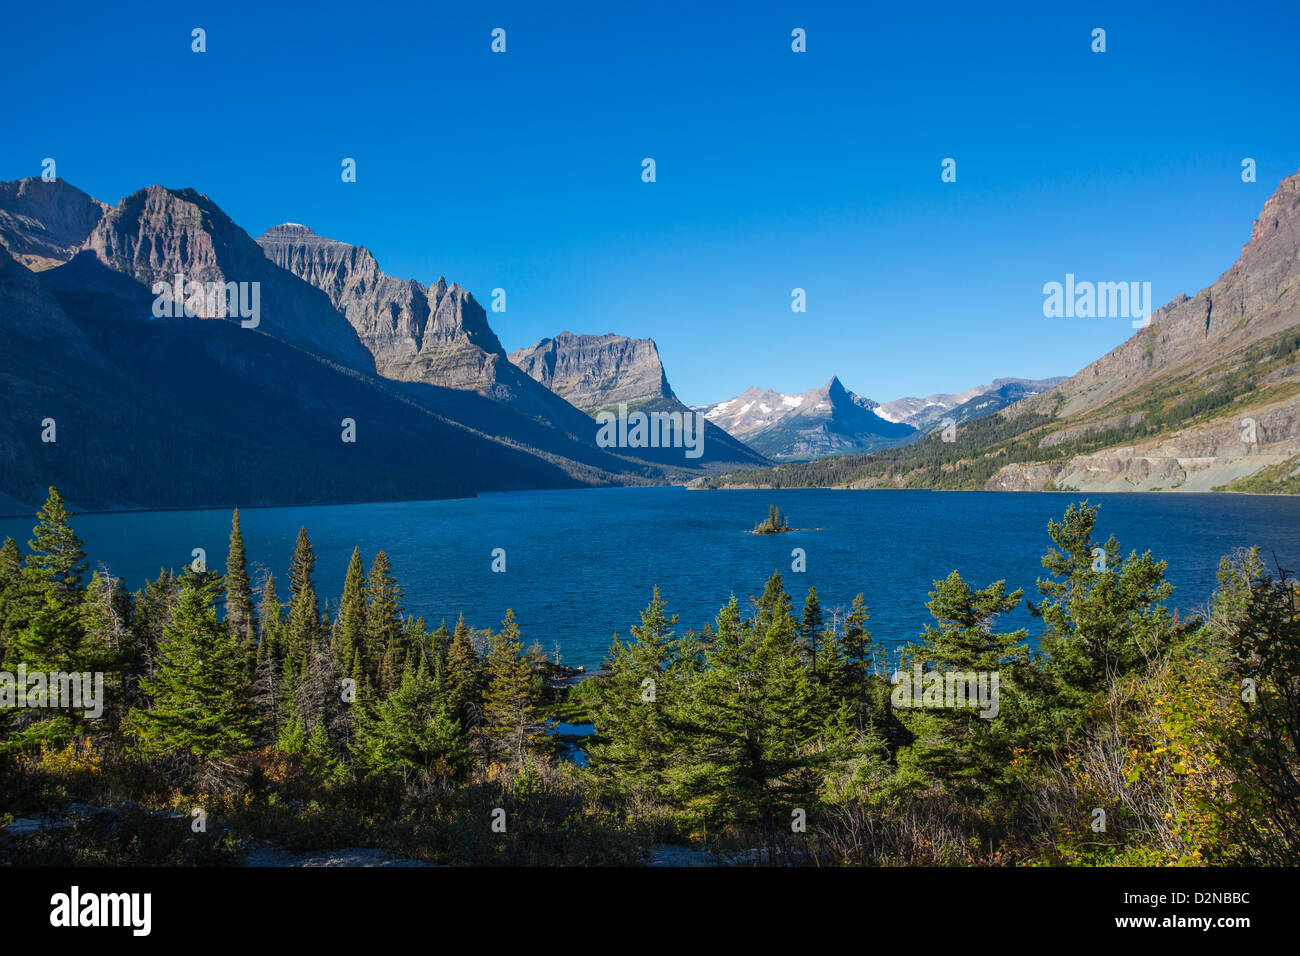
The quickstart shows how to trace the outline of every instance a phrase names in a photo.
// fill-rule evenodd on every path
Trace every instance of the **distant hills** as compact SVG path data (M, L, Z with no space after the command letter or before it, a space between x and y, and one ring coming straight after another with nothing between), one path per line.
M987 385L980 385L957 394L933 394L924 398L905 397L881 404L876 409L876 414L887 420L909 424L923 433L942 427L944 422L950 420L957 424L994 413L1021 399L1048 389L1064 381L1064 376L1037 380L1014 378L1000 378Z
M1237 261L1211 285L1192 296L1182 295L1153 312L1150 322L1109 353L1053 387L1011 403L997 413L968 421L948 443L935 433L904 448L743 473L697 482L701 486L986 488L992 490L1149 491L1160 490L1300 493L1300 173L1285 178L1265 204Z
M835 376L823 387L802 393L783 393L753 388L730 400L697 407L708 419L772 459L794 461L877 450L907 444L950 421L957 424L994 413L1020 399L1051 387L1064 379L1031 380L1006 378L956 394L936 394L923 398L902 398L884 404L853 394Z

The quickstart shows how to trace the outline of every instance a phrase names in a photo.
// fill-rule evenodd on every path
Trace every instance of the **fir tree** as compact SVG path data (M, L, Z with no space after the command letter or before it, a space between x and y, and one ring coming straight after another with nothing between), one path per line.
M250 659L254 657L258 630L238 507L233 512L225 576L225 605L227 625L233 635L246 650L246 654Z
M799 626L800 640L810 661L810 667L815 675L818 671L817 660L818 648L823 622L823 615L816 588L810 586L804 605Z
M340 602L335 632L335 654L340 666L350 670L355 655L366 652L366 594L365 573L359 548L354 548L346 573L343 594ZM373 680L373 670L368 674Z
M676 743L669 710L679 692L675 671L677 643L672 632L678 618L666 615L665 605L656 586L648 606L641 613L641 626L631 628L632 641L624 643L615 635L602 675L597 679L599 691L593 705L593 718L600 741L589 750L594 771L607 789L657 798L667 785Z
M1013 664L1028 660L1027 631L999 633L993 628L995 618L1018 607L1022 591L1007 592L1003 581L974 591L955 570L945 580L937 582L926 605L938 626L926 626L921 641L907 646L904 659L922 667L923 687L916 687L915 667L900 674L900 682L909 682L911 699L898 715L914 738L906 764L916 766L931 779L959 792L978 792L997 786L1009 761L1010 741L996 720L1016 688L1011 677ZM998 678L997 698L979 702L973 693L980 680L992 694L994 674ZM948 687L961 694L960 699L948 699ZM928 697L931 685L936 689L934 702Z
M394 689L401 676L401 666L405 656L405 647L402 642L401 593L392 574L388 556L381 550L373 560L367 582L366 636L367 640L366 659L374 661L377 668L382 668L386 658L388 662L388 671L378 682L384 695Z
M512 610L507 610L500 632L493 636L487 657L486 672L487 683L484 696L483 717L484 737L489 755L503 760L516 770L524 768L528 751L538 743L539 737L535 728L537 720L534 709L535 699L530 671L523 654L520 632Z
M407 781L461 777L469 770L470 756L466 737L459 724L447 711L423 663L407 670L395 692L376 704L374 716L361 722L354 750L359 770L367 776L395 776Z
M276 592L274 575L268 573L259 607L260 629L257 655L259 663L268 658L279 660L283 655L284 650L283 645L283 608Z
M313 580L315 556L307 531L304 526L299 532L290 567L290 596L288 620L285 629L285 653L298 666L304 664L320 628L320 612Z
M461 613L453 633L448 651L447 678L449 714L468 730L478 725L481 710L482 664L474 648L470 629Z
M217 620L215 590L211 581L189 574L182 578L176 611L164 630L156 675L141 682L151 706L133 711L130 718L146 753L176 755L204 761L219 761L251 748L256 728L250 706L242 651Z

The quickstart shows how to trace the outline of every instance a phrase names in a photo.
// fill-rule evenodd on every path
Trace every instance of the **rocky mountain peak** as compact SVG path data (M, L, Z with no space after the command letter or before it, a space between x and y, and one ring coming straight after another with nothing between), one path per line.
M36 271L52 268L71 259L82 246L109 207L63 180L46 181L37 176L0 183L0 243L16 261Z
M104 214L84 244L103 264L152 290L158 282L172 284L179 273L186 282L247 284L247 290L257 289L259 308L257 330L354 369L373 373L375 364L345 320L333 308L326 297L290 273L273 265L247 233L230 219L211 198L192 189L172 189L156 184L131 194ZM240 317L202 312L200 317L240 321Z
M582 410L592 413L619 403L637 404L675 397L668 382L656 343L651 339L634 339L614 334L576 334L566 331L551 338L544 338L532 346L510 353L509 360L529 376Z

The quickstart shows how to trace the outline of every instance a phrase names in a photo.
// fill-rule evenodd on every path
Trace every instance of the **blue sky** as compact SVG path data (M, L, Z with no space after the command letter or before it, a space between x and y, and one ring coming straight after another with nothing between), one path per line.
M878 400L968 387L995 377L1071 374L1133 333L1127 319L1044 319L1042 285L1051 280L1150 281L1157 305L1209 284L1234 261L1265 198L1300 165L1300 121L1293 87L1300 9L1293 1L1238 4L786 4L562 3L417 4L297 3L98 4L9 5L0 55L5 94L0 179L39 174L43 157L56 158L59 176L110 204L149 183L198 188L253 235L286 219L373 250L385 272L405 278L458 281L486 303L494 287L506 288L508 311L490 318L508 350L566 329L656 338L677 395L689 403L725 399L751 385L801 392L838 375L848 388ZM207 30L207 53L190 52L191 28ZM807 313L790 312L792 288L807 289ZM340 181L342 158L358 160L357 183ZM944 157L957 159L957 183L939 181ZM1242 158L1257 160L1258 182L1241 182ZM506 29L507 53L489 51L494 27ZM657 183L641 182L642 158L656 159ZM807 53L790 51L793 28L807 30ZM1094 27L1106 29L1107 52L1090 52Z

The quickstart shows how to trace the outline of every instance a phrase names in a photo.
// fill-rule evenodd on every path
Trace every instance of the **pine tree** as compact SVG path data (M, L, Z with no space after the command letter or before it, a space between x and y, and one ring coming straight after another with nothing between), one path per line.
M82 578L86 570L85 555L81 541L72 530L64 501L56 488L50 487L48 499L40 510L20 573L19 596L10 612L11 633L6 646L7 664L25 663L29 670L78 670L77 659L82 644L82 625L80 607L82 600Z
M507 610L500 632L493 636L488 653L486 669L487 684L484 697L483 716L484 737L489 755L503 760L515 770L524 768L528 751L540 742L536 729L535 698L530 671L524 658L520 632L512 610Z
M1117 678L1140 669L1173 642L1179 630L1162 604L1174 590L1164 577L1167 563L1154 561L1149 551L1140 556L1134 552L1121 561L1119 544L1112 535L1103 546L1096 546L1093 537L1098 508L1085 501L1069 505L1062 522L1050 521L1047 529L1055 547L1041 559L1050 576L1037 582L1044 602L1029 609L1047 625L1039 644L1047 658L1045 669L1050 685L1040 689L1038 709L1046 721L1067 736L1081 727L1085 712L1095 694Z
M818 673L817 659L818 647L823 621L823 616L819 598L815 587L810 587L804 603L799 629L801 642L810 660L810 667L814 674Z
M225 576L225 597L226 621L231 633L246 650L246 654L251 660L255 655L258 630L238 507L233 512Z
M311 732L319 726L327 737L331 752L337 754L345 752L350 736L348 708L343 698L342 676L337 668L334 653L324 633L318 632L296 686L296 714L304 728Z
M677 743L669 711L679 690L675 669L678 643L672 634L678 618L668 616L657 586L647 607L641 612L641 625L631 628L632 641L624 643L615 635L602 675L597 679L599 691L592 706L596 732L603 742L592 745L589 755L594 773L608 790L657 798L666 789Z
M448 703L449 714L468 730L478 725L481 710L481 692L483 681L482 664L473 646L471 632L461 613L453 633L448 653L447 673Z
M217 619L214 582L188 573L182 578L176 611L164 630L156 674L140 684L151 706L133 711L129 718L146 753L177 755L204 761L220 761L251 748L256 726L251 712L242 651Z
M22 591L22 555L13 538L6 538L0 549L0 662L6 660L5 648L12 639L12 633L20 623L21 617L20 603Z
M995 618L1018 607L1023 591L1007 592L1002 580L975 591L954 570L946 580L937 582L926 605L938 626L926 626L920 643L909 644L904 657L913 667L900 675L900 681L909 683L911 697L898 715L914 738L907 763L918 768L931 779L959 792L980 792L997 786L1009 761L1010 739L995 720L1016 690L1011 676L1014 663L1028 661L1027 630L999 634L993 627ZM973 693L980 680L992 695L994 674L998 678L997 699L979 702ZM922 667L922 687L916 687L915 665ZM961 693L961 699L949 699L948 686Z
M378 682L385 696L394 689L401 676L401 667L406 649L402 642L401 592L391 572L388 556L381 550L373 560L367 582L366 636L367 640L366 658L382 669L387 658L388 670Z
M354 548L347 571L335 629L335 654L340 666L350 671L352 661L357 654L366 650L366 594L365 573L359 548Z
M34 529L24 567L28 581L27 594L32 595L43 595L53 588L65 604L79 603L83 577L87 569L83 545L69 524L70 514L67 510L64 500L56 488L50 486L47 500L38 513L38 522Z
M288 618L285 630L285 653L298 667L304 664L320 628L320 611L315 590L313 577L315 562L314 552L307 532L304 526L299 532L290 567L290 597Z
M711 823L743 822L759 824L773 845L787 828L791 808L812 806L829 752L818 744L830 710L829 696L812 681L799 649L797 623L789 614L790 603L776 574L772 577L753 621L741 621L734 598L718 615L714 645L706 653L706 666L679 718L691 738L675 771L677 799Z
M284 652L283 623L283 608L276 592L274 575L268 573L259 607L260 631L257 656L259 662L268 658L278 660L282 658Z
M461 777L469 770L470 755L466 737L460 725L448 712L425 666L421 663L406 670L396 691L376 704L374 716L361 722L354 747L358 769L366 776L395 776L407 781Z

